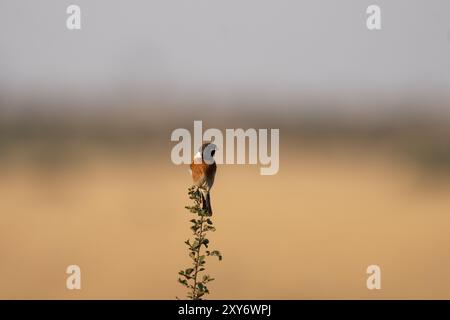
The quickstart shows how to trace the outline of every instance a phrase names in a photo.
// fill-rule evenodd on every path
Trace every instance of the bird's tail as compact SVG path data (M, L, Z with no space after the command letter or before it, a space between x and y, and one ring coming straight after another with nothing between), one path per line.
M207 211L210 216L212 215L212 210L210 197L210 193L207 191L203 192L202 193L202 200L203 205L202 209Z

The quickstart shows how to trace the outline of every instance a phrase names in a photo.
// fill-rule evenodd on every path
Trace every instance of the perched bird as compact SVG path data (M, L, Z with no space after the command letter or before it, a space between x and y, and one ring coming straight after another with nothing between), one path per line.
M203 209L207 211L209 215L212 215L212 210L210 196L210 190L213 185L217 167L214 158L215 152L217 148L215 144L209 143L204 143L201 147L199 151L195 154L194 158L190 166L190 169L194 184L198 187L202 195L202 199Z

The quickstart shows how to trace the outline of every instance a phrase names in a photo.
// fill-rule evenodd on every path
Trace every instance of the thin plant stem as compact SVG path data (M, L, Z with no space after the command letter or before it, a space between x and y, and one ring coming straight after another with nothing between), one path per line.
M188 194L190 199L194 201L194 205L186 206L190 213L196 214L195 218L190 220L191 224L192 224L190 228L193 232L193 239L187 239L184 243L188 246L189 256L192 260L192 267L179 271L179 275L178 282L189 289L187 295L187 299L197 300L201 300L205 295L210 293L207 284L215 279L206 274L206 257L213 256L218 257L219 261L222 260L222 256L219 250L209 250L209 241L207 238L208 232L212 232L216 231L211 218L206 210L202 209L202 200L200 190L196 187L190 187ZM204 255L202 249L203 245L205 248Z

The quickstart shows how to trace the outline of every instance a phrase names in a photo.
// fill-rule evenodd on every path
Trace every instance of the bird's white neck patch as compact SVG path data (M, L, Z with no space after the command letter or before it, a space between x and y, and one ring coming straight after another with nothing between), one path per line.
M195 160L202 160L202 155L200 151L199 151L195 154L194 159Z

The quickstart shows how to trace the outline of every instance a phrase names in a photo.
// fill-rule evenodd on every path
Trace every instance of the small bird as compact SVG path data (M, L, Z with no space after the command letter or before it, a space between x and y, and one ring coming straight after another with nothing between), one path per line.
M202 195L202 199L203 209L207 211L209 215L212 215L212 210L210 196L210 190L213 185L217 167L214 159L215 151L217 150L217 146L211 143L204 143L201 147L199 151L195 154L194 158L190 166L190 169L194 184L198 187Z

